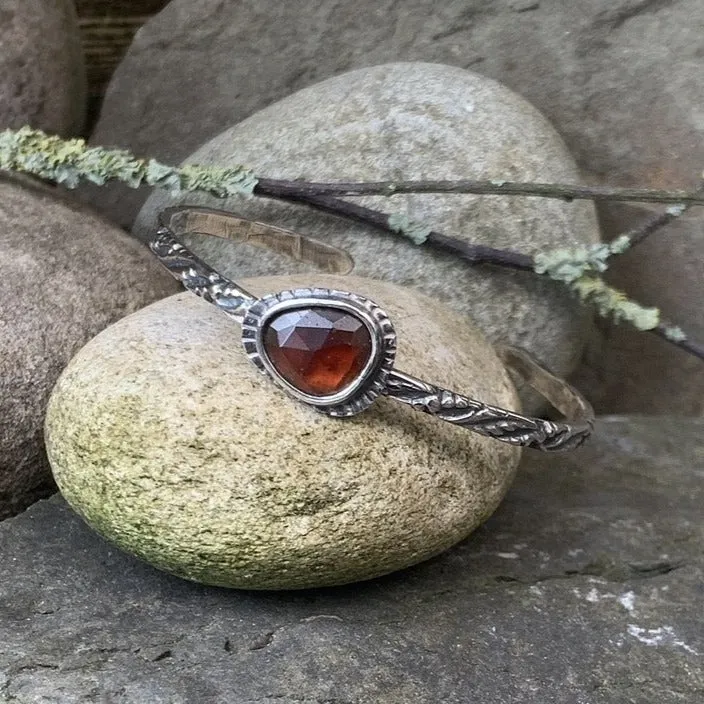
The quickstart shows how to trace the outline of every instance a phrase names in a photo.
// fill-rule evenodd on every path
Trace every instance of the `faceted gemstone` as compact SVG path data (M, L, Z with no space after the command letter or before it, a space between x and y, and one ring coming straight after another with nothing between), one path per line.
M338 392L354 381L366 365L372 353L372 343L369 331L361 319L343 310L326 307L312 307L285 311L270 321L263 334L264 348L271 362L280 375L294 387L307 394L317 396L326 396Z

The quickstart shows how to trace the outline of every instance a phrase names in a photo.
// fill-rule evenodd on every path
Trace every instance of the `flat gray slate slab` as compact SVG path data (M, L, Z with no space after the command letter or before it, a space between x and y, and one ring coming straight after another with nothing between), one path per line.
M377 581L328 590L280 593L242 592L202 587L159 572L111 548L87 528L58 497L42 502L0 525L0 701L25 703L176 704L368 704L562 703L567 704L686 703L704 701L704 558L704 420L612 418L599 422L597 439L577 454L550 457L531 453L502 508L473 537L436 560Z

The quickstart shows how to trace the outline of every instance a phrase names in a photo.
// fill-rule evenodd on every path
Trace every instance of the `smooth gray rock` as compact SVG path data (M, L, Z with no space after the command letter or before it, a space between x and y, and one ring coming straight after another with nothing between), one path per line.
M704 427L702 420L613 418L600 421L592 443L575 454L526 456L522 471L502 507L471 539L433 561L386 578L345 588L287 593L236 592L200 586L165 575L113 549L92 533L58 497L35 505L24 514L0 525L3 578L0 582L0 700L20 704L88 704L177 704L266 703L419 704L493 702L500 704L695 704L704 694L704 626L699 616L703 603Z
M112 82L92 141L134 148L138 153L178 162L208 139L267 105L317 81L350 69L393 61L432 61L468 68L499 80L526 98L553 122L582 168L596 180L622 186L689 187L698 181L704 164L704 43L704 7L700 0L541 0L537 2L509 0L428 0L343 2L336 0L285 3L268 0L251 3L210 0L174 0L141 30ZM590 358L581 378L591 381L588 390L602 412L703 412L704 376L690 358L653 337L621 330L608 330L597 358ZM690 245L668 247L664 263L657 244L632 254L629 270L615 277L614 284L639 294L644 301L661 304L671 317L702 340L702 316L693 304L701 300L699 271L692 263L704 261L703 219L691 220L684 235ZM106 190L92 190L89 197L122 223L129 224L148 195L113 186ZM635 227L644 213L615 204L601 207L606 238ZM683 231L673 228L654 237L672 244ZM498 167L492 177L505 179L508 169Z
M43 426L45 407L54 383L69 359L92 337L109 324L147 304L174 291L175 283L143 246L90 210L58 196L47 188L0 177L0 380L0 520L26 506L49 480L50 474L43 446Z
M0 129L21 127L26 124L49 132L71 135L79 133L83 126L86 104L86 77L80 37L73 0L3 0L0 4Z
M257 172L274 177L332 180L344 173L347 179L373 181L391 179L401 174L408 178L459 178L471 172L482 179L502 170L518 180L578 180L575 164L551 125L529 104L497 82L455 67L421 63L399 63L352 71L307 88L265 109L219 135L188 158L191 163L230 165L244 162ZM575 369L589 328L589 314L557 283L541 280L529 273L468 266L453 255L418 246L404 238L300 207L262 199L231 198L225 202L188 193L174 198L156 191L142 208L134 229L143 240L153 232L157 214L165 206L185 202L229 208L245 217L290 228L342 248L354 257L354 274L412 287L472 318L492 341L505 341L525 348L562 376ZM593 208L589 203L568 203L521 198L484 198L466 195L407 195L386 199L374 196L358 200L365 205L400 214L458 238L528 252L595 243L599 236ZM301 270L301 266L259 249L254 253L222 239L212 238L198 253L231 278Z

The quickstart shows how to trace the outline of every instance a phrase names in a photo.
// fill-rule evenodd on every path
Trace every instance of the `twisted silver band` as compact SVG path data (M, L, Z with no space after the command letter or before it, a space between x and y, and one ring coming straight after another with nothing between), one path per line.
M242 325L244 351L254 364L293 396L334 417L351 416L365 409L380 395L389 396L418 410L500 441L546 451L570 450L579 446L592 432L594 416L591 406L573 387L545 370L526 353L515 348L499 347L497 351L505 365L547 399L566 419L561 421L534 418L490 405L428 383L393 368L397 337L386 314L372 301L348 292L325 289L298 289L258 298L220 274L190 251L178 238L185 234L202 234L227 238L274 250L299 260L310 262L331 273L347 273L354 264L347 253L329 245L280 228L243 219L226 212L192 206L165 209L159 216L160 225L149 243L150 249L185 288L215 305ZM347 312L364 322L372 338L372 355L360 377L340 391L326 396L314 396L297 388L281 375L269 358L262 341L262 331L275 315L307 306L323 306Z

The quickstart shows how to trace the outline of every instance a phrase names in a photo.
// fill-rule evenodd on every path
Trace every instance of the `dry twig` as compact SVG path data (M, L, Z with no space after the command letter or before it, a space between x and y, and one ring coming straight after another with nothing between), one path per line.
M532 196L565 200L621 201L697 205L704 205L704 193L700 190L694 191L678 190L674 191L551 183L515 182L498 179L484 180L422 180L367 182L346 182L324 183L290 180L259 178L253 193L264 192L284 197L333 196L392 196L402 194L467 194L509 196Z

